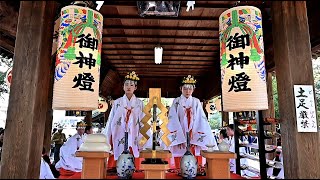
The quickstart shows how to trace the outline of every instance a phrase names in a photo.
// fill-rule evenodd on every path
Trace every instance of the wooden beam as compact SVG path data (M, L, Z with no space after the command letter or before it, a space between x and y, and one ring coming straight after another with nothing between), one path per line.
M161 76L163 77L172 75L177 76L182 76L180 77L187 75L185 74L189 72L173 71L165 71L167 72L159 71L142 71L140 70L135 72L138 74L140 75L138 76L146 76L150 75L156 77ZM126 75L126 74L131 70L127 68L127 69L120 71L118 71L119 75L122 76ZM192 72L192 75L202 75L204 74L203 72L200 74L195 73L197 72Z
M173 35L175 36L165 35L151 35L133 34L112 34L104 32L103 35L103 40L105 41L109 40L106 38L112 38L116 39L117 38L148 38L165 39L200 39L211 40L215 40L218 42L215 44L219 44L219 37L209 36L179 36ZM159 30L161 30L160 28Z
M170 62L174 60L177 61L184 62L186 61L199 62L197 61L202 62L211 62L215 61L213 59L203 60L187 59L174 59L164 58L161 60L165 61L169 61ZM132 62L133 64L134 62L139 60L140 61L149 61L154 62L154 59L105 59L108 61L116 61L120 62L123 61L128 63Z
M13 73L14 75L12 80L6 125L6 132L4 136L4 143L2 153L0 179L35 179L39 178L40 166L47 109L48 106L49 76L42 76L45 74L50 74L51 56L51 49L53 37L53 27L54 17L57 5L55 1L20 1L19 19L17 29L16 44L14 58Z
M152 42L119 42L107 41L104 37L103 40L103 48L107 48L108 45L140 45L154 45L154 46L158 45L158 43ZM197 46L208 47L206 46L213 47L219 47L219 44L213 44L195 43L169 43L163 42L159 44L162 46L168 45L177 46Z
M152 53L148 54L108 54L108 51L103 51L103 56L104 58L107 57L109 58L114 56L118 57L122 58L120 57L133 56L131 57L138 56L143 56L154 57L154 52L149 51L147 51ZM195 58L199 57L210 58L214 57L211 55L189 55L173 54L165 54L165 51L162 56L165 57L182 57Z
M169 61L165 61L160 64L163 65L180 65L187 66L185 65L200 66L206 65L209 66L211 65L215 62L213 61L198 61L200 60L194 61L182 61L184 60L178 61L171 60ZM154 60L146 60L148 61L140 60L123 61L121 60L105 60L109 63L113 65L127 64L142 65L155 65Z
M13 6L9 5L9 2L7 1L0 1L0 31L13 37L15 37L16 36L18 19L19 13L17 10L15 10Z
M13 54L14 52L15 43L14 40L11 39L2 34L0 34L0 46L9 52Z
M121 79L118 72L115 70L109 69L101 84L100 85L100 90L101 94L105 97L111 96L112 97L120 97L123 91L122 89L121 91L122 86Z
M108 52L113 51L144 51L142 52L150 51L154 52L154 48L114 48L102 47L103 50ZM218 53L217 51L211 50L192 49L166 49L165 48L164 53L167 52L181 52L181 51L186 52L190 52L203 53L201 52L206 53ZM219 48L215 49L218 50L218 49Z
M210 16L180 16L176 17L158 16L150 16L140 17L138 14L134 15L114 15L112 15L108 14L104 15L104 21L109 21L110 19L129 20L162 20L181 21L206 21L210 22L217 21L218 23L218 17Z
M104 27L106 30L110 29L114 29L119 30L117 29L126 30L158 30L175 30L180 31L180 30L184 31L188 30L186 31L211 31L209 32L215 31L219 31L219 28L217 27L191 27L183 26L185 27L179 26L133 26L115 25L110 25L106 24L108 25L104 25Z
M187 65L179 64L181 65L165 64L156 64L152 63L154 64L142 64L144 65L138 64L113 64L113 67L118 68L131 68L148 69L155 69L153 68L160 69L169 69L167 68L174 69L184 69L188 70L193 69L201 69L205 68L212 67L211 65Z
M229 2L231 3L226 3L223 1L219 1L221 2L213 3L215 4L200 2L196 2L195 7L196 8L202 8L222 9L229 8L233 7L236 2L237 1ZM116 6L117 7L137 7L137 2L135 1L107 1L103 4L103 8L108 8ZM180 6L180 7L185 9L187 1L181 1Z
M284 173L286 179L320 179L320 160L319 156L320 148L320 139L319 132L315 133L305 133L297 132L296 112L295 105L294 85L314 85L313 72L311 58L311 51L306 2L304 1L274 1L272 4L272 27L274 54L275 65L276 67L277 85L279 98L279 107L281 123L281 135L283 159Z
M159 68L143 67L139 66L141 67L130 67L126 68L120 67L122 68L116 68L116 70L120 72L123 71L127 72L128 70L131 71L131 70L142 71L150 69L150 71L157 72L165 72L163 73L170 72L192 72L190 71L199 72L208 71L208 69L196 69L180 68L182 67L178 68L167 69L165 68L163 69Z

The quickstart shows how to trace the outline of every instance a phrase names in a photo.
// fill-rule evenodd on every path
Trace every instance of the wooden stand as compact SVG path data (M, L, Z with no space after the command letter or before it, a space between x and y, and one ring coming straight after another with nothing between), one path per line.
M169 164L141 164L141 169L145 171L145 179L164 179L166 178L165 173L166 175L166 170L169 169Z
M83 157L83 165L81 175L81 179L105 179L106 177L105 159L109 157L109 153L105 152L91 152L77 151L76 154L77 157Z
M230 172L229 159L236 159L236 157L237 157L235 153L228 152L224 152L218 151L208 152L205 150L201 150L200 153L202 156L206 158L207 166L206 165L206 170L207 178L210 179L230 179Z
M169 170L169 164L141 164L140 168L145 171L145 179L165 179L165 172L168 168ZM171 158L172 154L171 155L170 151L165 150L163 151L157 151L155 155L155 158L160 158L162 159L167 158ZM150 150L144 150L140 152L140 157L145 158L154 158L152 155L152 151Z

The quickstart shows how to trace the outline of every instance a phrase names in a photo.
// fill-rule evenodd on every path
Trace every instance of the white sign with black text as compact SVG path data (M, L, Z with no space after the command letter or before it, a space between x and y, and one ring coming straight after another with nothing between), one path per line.
M312 85L294 85L295 106L296 111L297 123L297 128L298 132L317 132L317 123L315 105L314 94Z

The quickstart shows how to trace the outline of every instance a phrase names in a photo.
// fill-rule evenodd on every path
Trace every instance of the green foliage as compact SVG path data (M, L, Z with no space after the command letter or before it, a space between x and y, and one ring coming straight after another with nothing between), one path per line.
M272 76L272 82L273 96L274 104L275 114L275 118L280 118L279 108L278 97L277 85L276 76Z
M213 114L208 114L209 117L208 118L210 126L212 130L215 129L219 129L222 125L222 116L220 112L217 112Z

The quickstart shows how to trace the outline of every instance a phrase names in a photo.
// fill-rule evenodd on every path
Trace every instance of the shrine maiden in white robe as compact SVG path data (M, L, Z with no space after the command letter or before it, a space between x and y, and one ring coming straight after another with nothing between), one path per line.
M58 171L61 168L75 172L81 172L82 170L82 166L83 158L81 157L76 157L75 154L76 152L84 141L84 140L86 136L84 133L81 137L78 133L68 139L66 143L61 147L60 152L60 159L55 166Z
M168 127L170 131L170 136L172 143L169 148L174 158L175 157L179 157L183 156L186 151L186 132L189 132L192 128L192 137L190 140L190 145L195 145L195 156L200 156L200 150L205 150L207 149L206 145L210 144L214 145L214 150L218 150L217 144L212 132L208 121L204 112L201 104L199 99L191 96L187 99L185 96L181 95L180 97L174 99L173 103L169 111L169 122ZM188 126L188 121L187 117L186 108L191 108L191 119L189 129ZM185 146L181 146L182 143Z
M116 161L124 150L126 126L125 127L127 114L131 109L131 113L129 113L128 128L128 147L131 147L133 152L134 157L139 158L139 151L145 147L149 147L152 141L152 136L148 141L143 147L138 146L142 136L140 132L140 127L143 124L140 122L144 116L143 109L143 102L137 98L134 94L129 101L126 95L123 96L114 101L106 126L102 133L107 136L107 142L109 145L112 137L112 142L114 158Z

